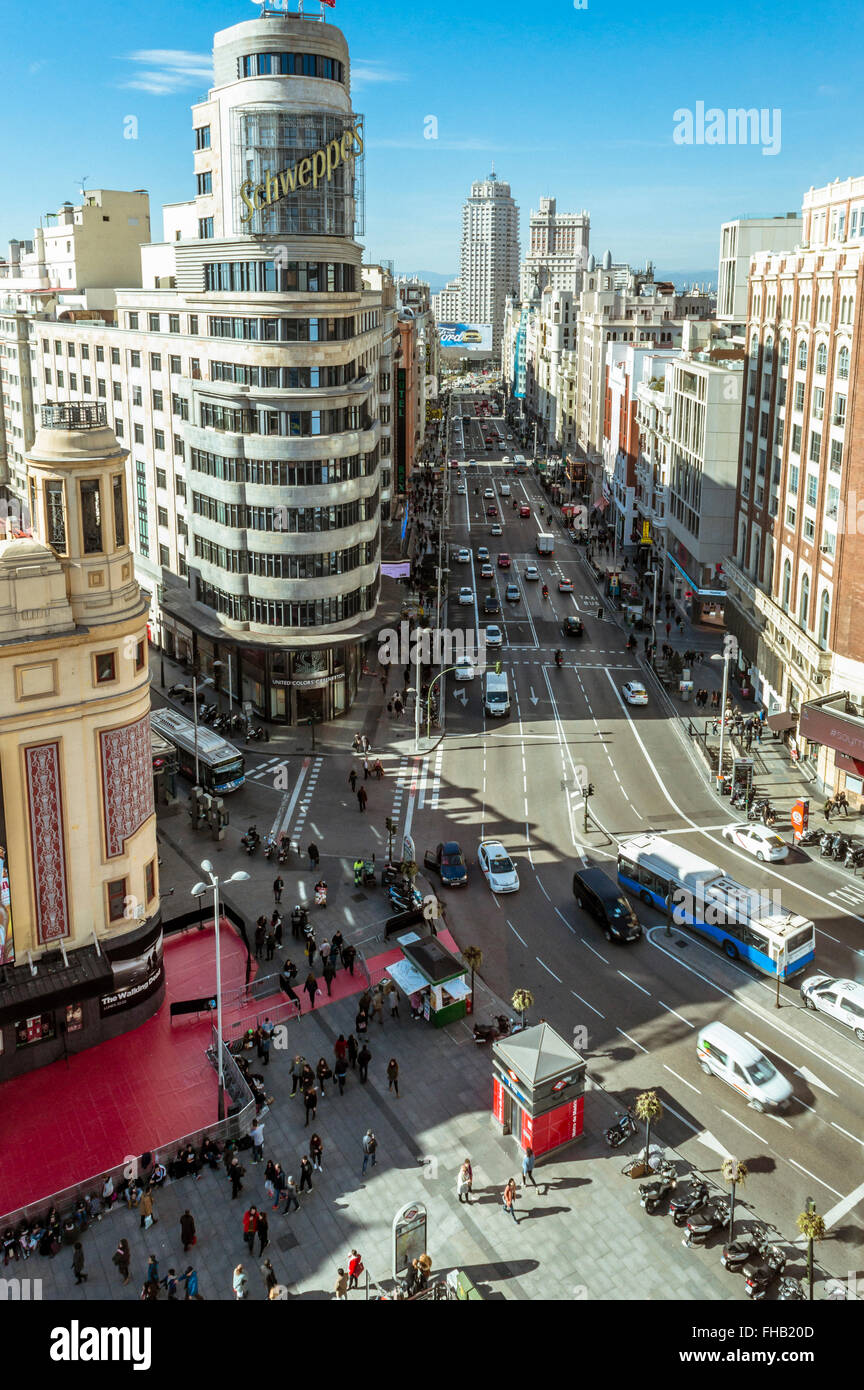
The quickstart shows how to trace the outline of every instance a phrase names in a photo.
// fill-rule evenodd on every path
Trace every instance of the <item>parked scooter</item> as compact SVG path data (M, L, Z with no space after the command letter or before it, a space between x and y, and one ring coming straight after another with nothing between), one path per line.
M258 848L260 844L260 836L255 826L251 825L241 839L240 843L249 855L253 854Z
M327 903L327 883L322 879L317 882L314 889L315 907L326 907Z
M629 1107L624 1113L617 1116L614 1124L605 1130L604 1139L611 1148L617 1148L629 1138L637 1133L637 1126L631 1109Z
M183 698L187 696L191 702L192 694L191 689L181 682L170 686L167 691L167 695L172 698Z
M639 1185L640 1205L649 1213L654 1213L664 1200L670 1197L677 1187L677 1177L674 1167L671 1163L667 1162L662 1165L653 1180Z
M684 1197L674 1197L669 1204L669 1210L675 1226L683 1226L690 1217L695 1215L707 1201L709 1190L707 1185L703 1180L699 1180Z
M682 1243L687 1247L706 1242L710 1235L728 1225L730 1214L729 1200L724 1197L719 1197L706 1204L700 1212L688 1219L686 1225L687 1233Z
M854 868L860 867L864 862L864 846L854 844L850 842L845 854L844 861L844 866Z
M786 1255L778 1245L768 1246L757 1259L744 1266L745 1280L745 1289L748 1296L757 1300L763 1299L768 1289L775 1280L779 1279L785 1269Z
M832 848L832 856L835 861L839 861L845 858L846 852L851 846L851 842L847 835L840 833L836 837L835 842Z
M272 857L276 848L277 843L275 838L272 833L268 833L264 844L263 853L265 859L270 860Z
M511 1022L506 1016L497 1015L493 1024L474 1024L473 1029L474 1041L478 1044L492 1043L500 1037L509 1035L511 1031Z
M245 741L269 741L269 732L262 726L251 726L246 730Z
M840 832L823 832L823 837L820 842L820 856L828 858L833 857L833 850L834 844Z
M726 1268L734 1272L742 1271L746 1263L763 1254L767 1247L767 1236L764 1230L760 1228L754 1228L734 1241L724 1245L720 1263Z
M806 1296L802 1283L797 1279L791 1276L785 1276L780 1281L777 1293L777 1301L800 1301L805 1300Z
M803 833L798 842L801 847L815 844L820 841L825 832L815 828L810 828Z

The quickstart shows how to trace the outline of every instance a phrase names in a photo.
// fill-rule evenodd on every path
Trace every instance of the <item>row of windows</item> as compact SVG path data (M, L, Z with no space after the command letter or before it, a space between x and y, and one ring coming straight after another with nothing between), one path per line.
M78 485L79 509L81 532L81 547L84 554L98 554L122 547L126 545L125 483L122 475L116 474L111 481L110 504L113 520L113 547L108 532L103 532L103 515L108 502L107 481L105 498L99 479L81 479ZM59 555L67 555L67 529L66 482L47 479L44 486L45 522L45 534L49 543ZM37 492L35 478L30 478L30 502L32 515L37 515Z
M342 551L308 554L269 553L241 550L232 550L200 536L194 536L194 550L197 557L229 572L276 579L304 579L323 578L350 572L359 567L373 563L378 552L379 532L373 541L356 544Z
M206 291L257 292L353 292L355 288L355 266L347 263L290 261L284 264L272 260L260 261L245 261L206 263L204 267Z
M304 486L339 483L373 474L378 464L378 448L370 452L338 459L299 461L266 460L219 456L210 452L192 448L191 453L191 468L195 471L225 481L271 486Z
M355 316L298 318L215 316L209 316L209 334L214 337L262 341L299 342L314 341L339 341L352 339L359 330L356 325Z
M849 374L850 356L849 347L841 346L837 355L837 377L848 380ZM825 343L819 343L816 349L814 369L817 375L827 374L828 348ZM796 370L806 370L808 357L808 339L802 338L799 342L796 354ZM773 338L769 336L765 341L763 355L763 372L770 373L773 367ZM780 344L780 366L785 366L789 363L790 346L789 339L783 338ZM751 339L750 355L754 362L758 355L759 345L758 336L754 334ZM751 381L750 390L755 393L755 378Z
M368 585L343 595L305 602L271 601L226 593L196 578L196 599L233 621L288 628L318 627L335 624L372 609L376 600L375 586Z
M336 81L344 84L344 68L342 62L327 56L305 53L288 53L278 52L244 55L239 61L239 74L243 77L266 75L298 75Z
M265 388L298 389L330 387L345 385L355 380L357 375L357 363L353 360L347 364L331 367L306 366L300 367L276 367L254 366L238 363L215 361L210 363L210 380Z
M233 408L216 403L202 402L200 409L200 424L207 428L241 434L259 434L283 437L313 437L369 428L372 422L364 408L357 404L335 410L313 411L260 410Z
M256 530L269 532L312 533L343 529L377 517L379 493L377 488L372 496L337 505L294 508L283 506L252 506L236 503L228 503L197 492L192 495L193 513L215 523L235 529Z

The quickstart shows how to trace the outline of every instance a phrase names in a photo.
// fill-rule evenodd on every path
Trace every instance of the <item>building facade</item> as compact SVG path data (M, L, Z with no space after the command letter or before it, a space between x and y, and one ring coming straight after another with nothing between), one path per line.
M542 197L537 211L531 210L529 225L529 249L521 265L519 291L522 302L528 300L535 285L541 292L547 288L578 293L589 259L590 217L586 210L576 213L558 213L556 199L551 197Z
M461 281L457 278L448 282L441 291L431 296L431 302L432 312L436 323L460 322L463 316L462 307L462 290Z
M497 362L501 351L506 296L517 292L519 280L519 209L511 195L510 185L498 179L493 170L487 178L473 183L470 196L463 205L461 251L461 321L474 324L490 324L492 328L492 356Z

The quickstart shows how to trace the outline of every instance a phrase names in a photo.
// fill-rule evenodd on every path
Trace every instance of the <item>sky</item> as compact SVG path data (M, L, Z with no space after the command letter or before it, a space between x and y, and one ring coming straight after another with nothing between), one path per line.
M729 218L797 212L807 188L863 173L864 6L806 5L797 0L725 5L674 0L652 5L627 0L552 0L544 6L500 3L397 5L390 0L340 0L325 15L344 32L351 53L353 109L366 117L366 260L393 260L398 271L458 271L462 201L493 164L521 208L523 255L529 212L543 195L556 196L560 211L590 211L592 252L640 266L649 258L661 269L698 272L717 268L719 225ZM194 196L190 104L207 96L213 33L257 14L251 0L156 0L128 9L94 0L86 8L45 0L21 22L5 25L0 63L6 117L0 139L0 248L12 237L29 238L41 215L79 197L81 186L149 190L154 236L161 236L161 204ZM699 141L698 103L707 111L752 108L767 112L764 131L755 145ZM726 122L708 116L709 134L722 135ZM317 0L306 0L306 13L318 13Z

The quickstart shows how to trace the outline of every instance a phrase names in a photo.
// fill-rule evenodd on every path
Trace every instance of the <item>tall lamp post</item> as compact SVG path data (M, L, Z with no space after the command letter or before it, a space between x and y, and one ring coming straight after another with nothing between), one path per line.
M722 793L723 771L723 761L726 717L726 708L728 685L728 673L731 650L727 649L723 654L718 653L712 654L711 660L722 660L724 664L721 702L719 744L717 778L718 791Z
M646 571L646 577L650 574L653 578L653 594L652 617L652 660L654 660L656 649L656 626L657 604L657 587L658 573L655 567Z
M422 638L430 633L430 628L418 628L414 631L416 663L415 688L415 744L414 751L415 755L419 753L421 718L421 665Z
M205 859L201 864L201 868L207 875L213 892L216 953L216 999L217 1021L217 1057L219 1090L218 1101L218 1120L224 1119L224 1070L222 1050L222 1001L221 968L220 917L219 894L220 880L213 870L211 862ZM200 880L191 890L191 895L200 899L206 893L208 884ZM229 883L250 879L250 875L240 869L224 882Z
M207 676L199 681L197 674L192 676L193 696L194 743L195 761L195 787L199 786L199 758L198 735L198 690L214 684L213 677Z
M230 719L233 712L233 682L232 663L230 653L228 659L224 661L217 659L212 662L213 668L223 669L227 668L228 676L228 691L229 705L228 714Z

